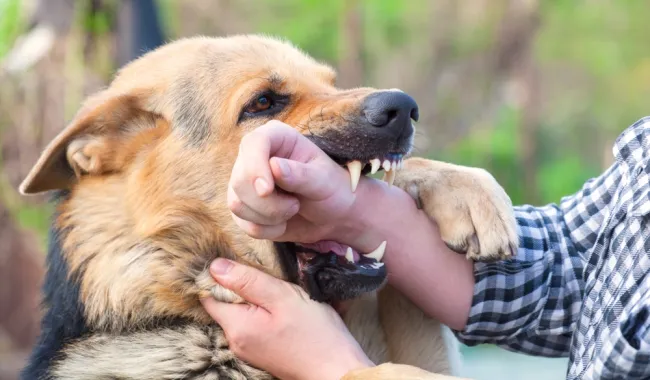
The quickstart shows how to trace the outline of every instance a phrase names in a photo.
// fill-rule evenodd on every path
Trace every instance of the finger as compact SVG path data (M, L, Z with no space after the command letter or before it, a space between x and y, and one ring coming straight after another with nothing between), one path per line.
M236 224L248 235L256 239L264 239L269 240L280 241L286 230L287 224L286 222L274 225L263 225L250 222L246 220L242 219L237 216L233 214L232 217Z
M321 200L330 196L340 189L335 189L335 184L349 182L349 175L346 170L337 165L334 161L329 162L325 161L304 163L297 161L274 157L270 159L270 166L276 184L284 190L293 193L300 195L311 200ZM341 177L332 179L332 175ZM324 175L324 173L330 173L330 175Z
M289 157L300 135L298 131L283 123L273 120L245 135L240 142L238 158L233 168L230 184L241 199L246 202L255 196L262 197L270 195L274 188L274 184L268 161L272 155L280 155L284 157Z
M256 224L265 225L276 225L285 222L293 216L299 211L299 203L296 198L286 194L282 194L275 192L265 198L255 197L249 200L249 204L247 204L239 198L232 187L228 187L227 198L228 206L232 213L242 219Z
M293 294L293 292L287 292L287 285L282 280L278 279L252 267L240 264L226 259L218 258L212 262L210 269L210 273L219 284L234 292L249 302L264 308L270 310L288 294Z

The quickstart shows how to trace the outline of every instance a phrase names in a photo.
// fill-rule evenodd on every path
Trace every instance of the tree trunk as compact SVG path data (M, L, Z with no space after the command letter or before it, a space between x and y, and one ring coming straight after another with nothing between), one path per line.
M364 81L363 48L363 34L361 6L360 2L356 0L348 0L345 4L343 19L340 36L339 70L339 85L345 87L353 87L360 86Z

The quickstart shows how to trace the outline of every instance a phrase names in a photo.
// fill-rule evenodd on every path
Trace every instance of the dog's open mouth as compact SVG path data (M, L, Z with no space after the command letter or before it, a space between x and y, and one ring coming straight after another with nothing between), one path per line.
M364 255L358 253L351 248L332 241L323 241L307 245L296 245L296 253L299 270L299 281L313 299L324 302L341 301L352 299L364 293L376 290L382 286L386 279L386 269L381 260L385 251L386 243L382 243L374 252Z
M333 160L343 166L346 166L350 174L352 190L354 192L362 175L374 174L383 170L384 172L383 180L392 185L395 178L396 171L402 168L403 163L404 153L389 153L380 158L374 158L367 160L353 160L345 159L330 155Z
M295 255L297 263L298 281L314 300L322 302L333 302L353 299L364 293L375 291L383 286L387 278L387 272L382 260L386 247L385 241L373 252L362 254L349 247L334 241L320 241L312 244L299 244L295 243L284 245ZM384 171L384 181L392 185L396 173L402 166L403 153L390 153L381 159L377 158L365 161L357 160L348 160L332 157L336 162L348 168L351 178L351 189L355 191L360 179L361 175L374 174L382 170Z

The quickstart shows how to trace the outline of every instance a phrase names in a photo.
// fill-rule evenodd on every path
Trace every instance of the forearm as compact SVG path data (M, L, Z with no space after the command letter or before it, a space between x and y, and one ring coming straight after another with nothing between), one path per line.
M389 274L389 281L428 314L454 329L462 330L467 320L474 292L473 264L462 255L450 250L441 239L436 225L423 211L419 210L410 195L393 185L389 190L387 183L363 177L356 192L358 198L354 212L355 216L342 226L340 239L362 252L371 252L383 241L388 241L384 258Z

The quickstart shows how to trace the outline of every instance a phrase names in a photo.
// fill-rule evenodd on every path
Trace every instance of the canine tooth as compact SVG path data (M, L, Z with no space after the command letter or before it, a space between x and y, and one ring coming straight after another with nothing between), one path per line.
M346 251L345 257L349 262L354 263L354 258L353 251L351 247L348 247Z
M383 177L383 181L384 181L390 185L392 186L393 183L395 178L395 171L386 171Z
M377 249L370 253L364 255L365 257L377 260L377 261L381 261L384 255L386 246L386 241L383 241Z
M361 174L363 163L362 165L361 161L356 160L347 164L348 169L350 173L351 179L351 188L352 192L355 192L358 185Z
M370 161L371 167L371 174L376 174L379 169L381 165L381 161L377 158Z
M389 172L391 169L391 164L389 160L384 160L382 165L384 170L387 172Z
M398 164L398 168L399 170L403 169L403 161L404 160L400 159Z

